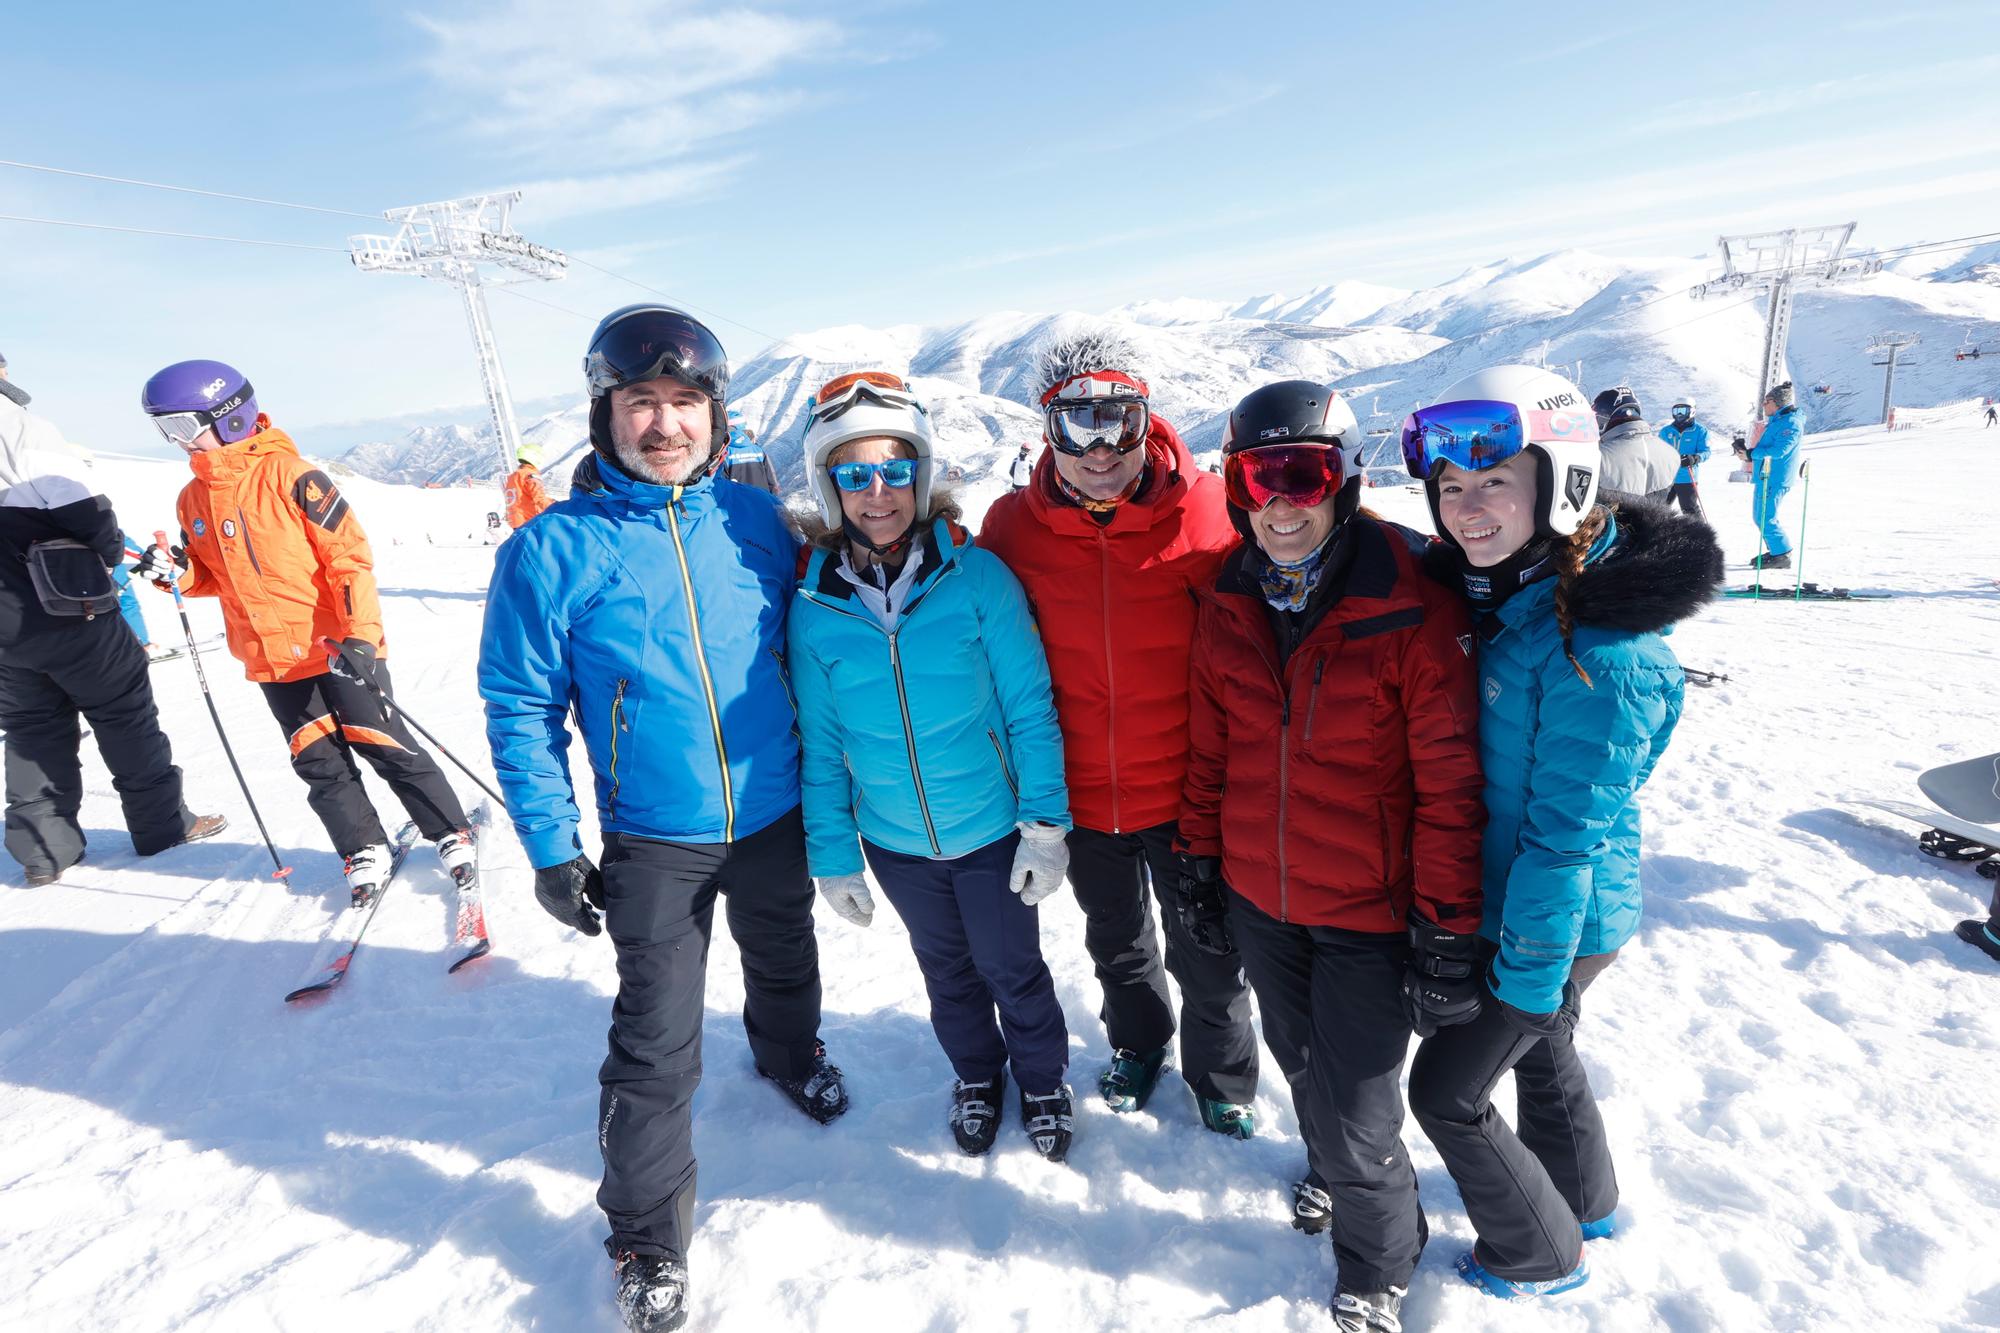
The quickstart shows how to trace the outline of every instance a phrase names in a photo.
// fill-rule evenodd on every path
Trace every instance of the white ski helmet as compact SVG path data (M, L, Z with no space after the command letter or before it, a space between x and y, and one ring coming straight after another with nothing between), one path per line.
M838 489L827 469L832 455L841 445L869 437L891 437L910 444L918 464L913 486L916 517L920 523L929 511L934 469L930 425L927 411L900 378L885 372L865 372L861 375L843 375L830 382L816 395L808 413L808 424L802 448L808 476L823 521L836 528L844 521Z
M1537 537L1566 537L1573 533L1595 505L1601 461L1596 415L1592 403L1571 382L1545 369L1521 365L1502 365L1477 372L1448 386L1433 403L1406 420L1403 439L1405 462L1412 475L1424 480L1436 530L1447 541L1451 541L1438 508L1437 463L1424 464L1420 442L1413 457L1411 429L1420 416L1463 402L1492 402L1513 408L1522 434L1520 445L1491 460L1496 463L1525 450L1537 460Z

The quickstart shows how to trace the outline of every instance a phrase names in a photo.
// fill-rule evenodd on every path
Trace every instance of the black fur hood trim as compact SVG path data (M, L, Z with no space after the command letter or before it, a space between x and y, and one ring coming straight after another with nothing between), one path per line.
M1626 500L1613 513L1617 534L1611 549L1586 565L1569 590L1568 605L1575 623L1631 632L1656 633L1693 614L1712 599L1725 578L1724 554L1710 525L1658 503Z

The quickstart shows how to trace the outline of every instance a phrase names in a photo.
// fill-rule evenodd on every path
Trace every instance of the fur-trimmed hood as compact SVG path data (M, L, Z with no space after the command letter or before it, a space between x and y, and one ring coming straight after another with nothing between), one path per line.
M1613 537L1608 548L1594 553L1569 590L1568 606L1576 624L1639 633L1659 632L1692 614L1712 599L1725 577L1724 555L1712 529L1704 522L1657 503L1626 500L1612 513Z

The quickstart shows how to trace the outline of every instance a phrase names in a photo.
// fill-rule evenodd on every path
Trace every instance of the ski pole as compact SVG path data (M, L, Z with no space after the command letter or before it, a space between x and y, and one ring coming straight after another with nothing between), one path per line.
M189 651L204 698L227 757L255 821L274 863L273 879L286 879L292 872L292 868L284 863L277 851L252 795L229 741L208 683L176 574L170 581L169 586L187 638ZM168 554L170 566L172 561L165 530L156 530L154 534L158 548Z
M329 653L337 655L347 666L349 673L354 676L380 700L386 709L399 714L427 741L458 768L495 802L504 809L505 803L502 797L413 717L375 681L371 673L355 665L344 645L329 637L321 640Z
M1755 563L1755 580L1753 584L1753 600L1761 600L1761 577L1766 548L1766 529L1767 523L1766 510L1768 502L1771 460L1767 457L1762 464L1762 480L1753 483L1753 498L1759 533L1759 550Z
M1801 463L1800 475L1802 484L1802 502L1799 541L1797 545L1797 557L1795 579L1795 601L1802 600L1802 582L1804 551L1806 540L1806 524L1809 505L1809 496L1810 460Z

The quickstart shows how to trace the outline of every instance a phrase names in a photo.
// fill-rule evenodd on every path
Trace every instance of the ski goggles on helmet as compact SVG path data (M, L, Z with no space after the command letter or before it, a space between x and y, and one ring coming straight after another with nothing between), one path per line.
M1231 505L1252 513L1260 512L1276 499L1283 499L1300 510L1315 507L1340 489L1346 478L1342 452L1337 446L1311 443L1277 444L1238 451L1225 457L1223 469L1226 497Z
M1143 445L1149 433L1150 415L1146 402L1138 399L1097 399L1074 402L1058 402L1047 409L1045 417L1049 442L1060 452L1073 456L1082 456L1095 447L1107 446L1124 455Z
M702 323L683 313L664 307L638 309L601 329L593 341L583 364L590 395L594 398L604 396L613 388L665 377L681 380L719 402L725 398L729 375L726 355L713 334Z
M1515 403L1490 400L1465 400L1422 407L1404 420L1401 435L1403 457L1410 476L1428 481L1444 462L1472 472L1491 468L1520 453L1530 442L1598 442L1595 413L1587 404L1564 410L1530 410L1524 414Z
M892 373L880 371L863 371L838 376L821 388L808 407L808 424L835 419L858 404L867 401L893 406L913 408L922 414L926 410L904 381Z
M1671 410L1671 415L1677 419L1689 417L1692 415L1692 409L1690 405L1686 404L1675 404Z
M1150 430L1150 412L1147 404L1148 388L1143 381L1119 371L1101 370L1075 375L1050 387L1041 397L1048 440L1057 450L1072 456L1081 456L1094 447L1107 446L1124 455L1143 444Z
M254 398L254 389L246 380L235 393L212 407L151 415L150 418L168 442L183 448L190 446L205 432L212 428L217 421L224 420Z
M885 486L896 489L906 488L913 485L921 460L906 458L897 458L878 462L864 462L852 461L829 465L827 471L839 489L846 492L857 493L868 491L878 475Z

